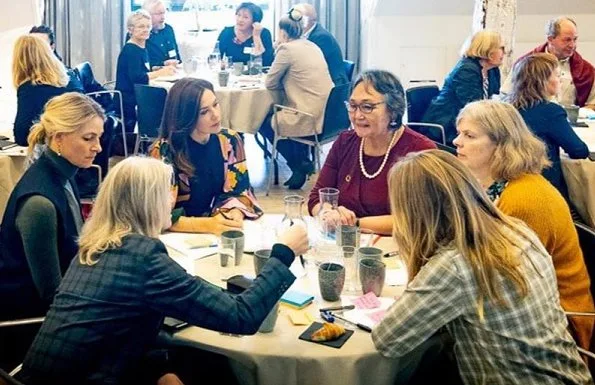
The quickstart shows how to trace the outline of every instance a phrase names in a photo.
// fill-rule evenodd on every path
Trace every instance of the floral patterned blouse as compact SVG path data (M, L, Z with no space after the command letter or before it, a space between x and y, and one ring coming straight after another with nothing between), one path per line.
M220 195L214 198L210 214L214 215L220 211L228 211L234 208L240 209L247 218L256 218L262 215L263 211L259 206L250 184L242 138L235 131L223 129L217 136L221 149L224 177L223 189ZM174 161L175 151L167 140L162 138L156 141L151 148L150 156L160 159L174 168L176 180L176 207L172 213L172 223L176 222L180 216L186 216L183 206L184 202L189 201L191 194L191 177L178 169Z

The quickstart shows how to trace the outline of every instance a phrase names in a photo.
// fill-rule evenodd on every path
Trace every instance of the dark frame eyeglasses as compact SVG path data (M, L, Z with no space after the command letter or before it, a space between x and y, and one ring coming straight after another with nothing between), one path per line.
M366 103L358 104L352 103L348 101L344 101L346 108L349 113L355 113L358 109L364 114L369 114L373 112L377 107L378 105L385 104L385 102L384 101L375 103Z

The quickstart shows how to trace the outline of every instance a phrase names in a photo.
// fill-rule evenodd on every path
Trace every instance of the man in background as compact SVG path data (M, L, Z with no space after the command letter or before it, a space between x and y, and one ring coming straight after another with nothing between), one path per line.
M144 9L150 13L152 21L152 28L149 39L146 42L146 48L148 52L150 65L154 71L154 68L169 65L175 65L179 63L181 59L173 28L165 22L166 7L162 0L145 0L142 7Z
M33 26L29 32L31 34L41 38L46 41L47 41L55 55L60 61L63 61L61 56L56 52L55 35L52 29L45 25L40 25L38 26Z
M335 37L317 22L317 14L315 9L311 4L301 3L294 6L294 9L299 10L304 17L304 29L303 38L306 38L317 45L321 50L328 67L331 78L335 85L344 84L350 82L347 78L343 61L343 55L340 47Z

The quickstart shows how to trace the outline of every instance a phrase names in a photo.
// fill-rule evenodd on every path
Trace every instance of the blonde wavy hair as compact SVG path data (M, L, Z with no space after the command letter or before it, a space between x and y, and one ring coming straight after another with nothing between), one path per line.
M557 69L559 65L558 60L554 55L547 53L535 53L522 58L514 65L512 72L512 89L505 99L508 102L518 109L523 109L532 107L537 103L549 100L550 96L547 92L547 85L550 77Z
M28 136L28 154L32 156L37 145L49 145L55 136L60 133L70 133L75 132L84 126L95 117L99 117L105 121L105 115L101 106L91 98L83 94L76 92L70 92L55 97L49 100L46 104L38 122L33 125Z
M154 238L158 237L162 230L167 227L171 209L171 198L170 189L173 172L172 167L156 159L144 157L129 157L117 164L108 174L101 186L89 220L83 226L79 240L79 260L82 265L93 265L98 262L95 257L109 249L121 246L123 237L129 234L139 234Z
M481 131L485 133L496 146L491 162L491 176L497 180L514 180L524 174L540 174L545 167L549 167L552 163L547 159L546 145L529 130L522 117L515 107L508 103L494 100L482 100L467 104L460 112L456 121L458 126L462 120L472 121Z
M461 49L461 56L471 58L488 59L492 51L500 48L502 41L501 35L497 32L489 30L480 30L467 38Z
M483 299L486 298L498 304L505 305L502 294L503 288L498 278L502 275L522 297L528 293L528 285L518 256L519 250L515 245L519 239L527 239L539 251L528 230L519 220L506 216L495 207L472 174L455 156L440 150L430 150L410 154L394 165L389 172L389 189L393 226L393 235L406 262L410 281L416 276L424 265L443 247L453 247L466 259L472 270L479 288L478 310L481 317Z
M56 57L52 51L48 43L43 40L39 37L31 35L23 35L17 39L13 51L12 74L14 87L17 88L29 81L34 85L44 84L62 88L68 84L69 78L65 67Z

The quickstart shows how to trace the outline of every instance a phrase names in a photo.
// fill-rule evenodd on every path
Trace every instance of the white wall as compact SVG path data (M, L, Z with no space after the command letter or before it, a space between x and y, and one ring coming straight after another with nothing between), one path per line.
M411 79L435 79L441 86L444 78L458 60L460 47L471 31L474 0L427 0L414 2L409 0L378 0L372 16L365 21L362 27L362 47L361 68L381 68L389 70L398 75L406 87ZM517 57L539 44L545 42L544 31L545 24L548 19L563 14L573 17L577 22L579 29L579 52L595 65L595 29L591 27L595 22L595 0L569 0L562 2L558 0L519 0L515 47L513 57Z

